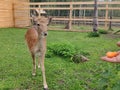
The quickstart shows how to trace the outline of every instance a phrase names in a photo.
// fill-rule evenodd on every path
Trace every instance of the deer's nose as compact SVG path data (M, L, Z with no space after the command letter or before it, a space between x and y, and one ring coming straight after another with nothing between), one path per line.
M46 32L45 31L44 36L47 36L49 34Z

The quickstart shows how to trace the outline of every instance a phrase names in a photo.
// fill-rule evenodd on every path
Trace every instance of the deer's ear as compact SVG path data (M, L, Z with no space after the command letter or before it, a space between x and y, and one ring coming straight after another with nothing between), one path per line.
M37 17L33 15L32 14L32 19L33 21L37 21Z
M35 25L37 24L38 18L36 16L32 15L32 24Z
M48 24L46 25L49 25L52 21L52 17L48 17Z

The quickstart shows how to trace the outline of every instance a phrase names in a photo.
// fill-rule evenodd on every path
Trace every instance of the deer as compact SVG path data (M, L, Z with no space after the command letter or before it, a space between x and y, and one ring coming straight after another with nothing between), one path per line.
M45 71L44 62L46 50L46 38L48 34L47 29L48 31L48 25L50 24L51 20L51 18L47 18L43 17L39 18L39 17L32 16L33 22L33 26L27 30L26 34L25 35L25 39L29 50L33 61L33 66L32 75L35 76L36 74L36 58L38 55L38 68L41 68L42 73L43 83L44 88L42 89L47 90L48 90L48 86L46 80Z

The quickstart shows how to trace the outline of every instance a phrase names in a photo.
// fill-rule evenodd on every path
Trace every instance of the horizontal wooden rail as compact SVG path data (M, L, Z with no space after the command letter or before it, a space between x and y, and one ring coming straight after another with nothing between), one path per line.
M81 21L93 21L92 17L91 19L81 18L73 18L70 20ZM64 21L65 20L69 20L69 18L53 18L53 20L60 20ZM108 19L107 21L111 21L116 22L120 22L120 19L111 19L113 20ZM98 21L106 21L105 19L98 19Z
M35 3L36 2L32 3L34 2L29 3L23 2L15 2L15 4L19 4L17 3L21 4L28 5L69 5L71 2L47 2ZM94 2L90 2L92 1L88 2L72 2L73 5L87 4L88 5L94 4ZM112 4L110 5L114 4L118 4L119 6L120 2L118 1L113 1L111 2L98 2L98 4L103 4L101 5L106 4Z
M19 7L15 9L20 10L25 10L36 9L40 10L38 9L47 10L70 10L70 8L69 7L63 8L59 8L61 7L57 8L55 7L54 9L53 7L51 8L52 7L42 8L31 7L25 8L19 8ZM84 7L80 8L74 8L71 10L94 10L94 8L92 7ZM116 7L112 8L107 8L107 10L120 10L120 8L119 7ZM98 10L106 10L106 8L102 7L103 8L98 8Z

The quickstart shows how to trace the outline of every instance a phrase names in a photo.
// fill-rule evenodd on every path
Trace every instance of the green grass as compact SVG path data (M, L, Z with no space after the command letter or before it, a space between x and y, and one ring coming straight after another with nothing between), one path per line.
M110 63L100 60L100 57L104 55L108 51L118 51L120 48L116 46L116 42L120 40L120 36L118 35L112 35L108 34L104 35L100 35L100 37L92 38L87 37L88 33L71 32L67 32L49 31L49 34L47 38L47 43L48 45L56 42L69 42L77 47L78 50L85 51L90 53L90 56L87 58L91 59L87 62L82 63L78 64L71 62L66 58L55 56L51 58L46 58L45 61L46 73L47 81L49 88L49 90L119 90L120 86L120 64ZM26 31L25 29L7 28L5 29L0 29L0 90L42 90L43 87L42 82L42 77L41 70L37 69L37 74L34 78L31 73L32 71L32 60L29 53L24 40L24 36Z

